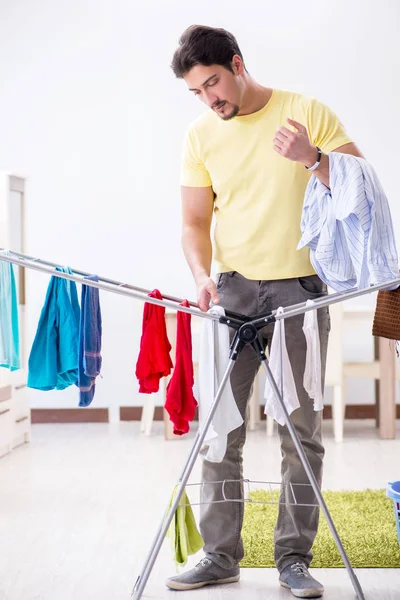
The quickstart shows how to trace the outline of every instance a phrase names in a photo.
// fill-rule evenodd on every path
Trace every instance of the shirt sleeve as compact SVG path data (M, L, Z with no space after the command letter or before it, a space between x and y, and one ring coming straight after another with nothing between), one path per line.
M181 175L180 180L182 186L197 187L208 187L212 186L211 178L206 168L199 149L198 139L193 129L189 129L185 137L184 141L181 168Z
M335 113L329 107L315 99L311 99L308 109L307 117L309 134L311 143L318 147L325 153L330 152L343 145L354 141L348 135L343 125Z

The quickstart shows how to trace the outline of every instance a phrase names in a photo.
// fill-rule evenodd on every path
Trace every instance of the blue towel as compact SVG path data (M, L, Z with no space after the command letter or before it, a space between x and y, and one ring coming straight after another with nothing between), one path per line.
M12 371L20 369L20 346L19 337L18 308L15 279L13 265L5 261L0 261L0 366L6 368Z
M96 377L100 374L102 361L101 349L102 324L99 297L99 289L90 286L82 285L80 326L79 335L79 377L78 384L80 392L79 407L86 407L90 405L94 397ZM94 281L98 281L98 275L93 275L86 278Z
M62 390L73 384L77 384L78 378L78 345L80 310L75 282L52 275L47 291L46 297L28 362L28 387L46 391L54 389ZM67 267L63 268L57 268L56 270L72 274L71 269Z

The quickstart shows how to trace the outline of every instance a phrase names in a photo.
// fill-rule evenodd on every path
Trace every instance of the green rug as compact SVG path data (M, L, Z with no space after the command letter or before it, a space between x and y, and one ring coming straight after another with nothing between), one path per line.
M323 495L337 530L353 568L400 568L400 546L398 541L394 514L393 501L385 496L385 490L367 490L361 491L326 491ZM245 555L240 567L256 568L263 567L275 567L273 557L273 533L278 511L278 504L256 504L246 503L243 529L242 533L244 542ZM319 529L313 548L314 557L310 567L317 568L345 568L325 519L321 510ZM253 500L270 501L271 497L266 490L258 490L249 494Z

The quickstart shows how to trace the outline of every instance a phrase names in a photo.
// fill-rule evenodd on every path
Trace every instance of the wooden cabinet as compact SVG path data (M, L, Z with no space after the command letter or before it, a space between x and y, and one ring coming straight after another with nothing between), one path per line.
M0 368L0 456L3 456L22 444L29 441L31 428L30 410L28 405L26 384L27 378L27 372L25 367L27 360L25 337L25 273L23 268L14 265L14 271L16 280L19 315L19 328L22 369L12 372L4 368ZM22 177L8 173L0 173L0 247L17 252L24 253L24 221L25 181Z

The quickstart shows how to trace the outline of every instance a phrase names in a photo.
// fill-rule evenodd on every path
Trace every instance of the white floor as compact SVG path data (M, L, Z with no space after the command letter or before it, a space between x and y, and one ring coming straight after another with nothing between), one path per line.
M174 485L179 477L193 439L193 434L170 442L163 440L162 423L155 423L151 438L139 434L139 423L122 423L117 425L99 424L61 425L35 425L32 429L32 442L0 460L0 600L129 600L133 585L145 559ZM325 424L326 455L324 481L324 489L357 489L385 487L388 481L400 478L400 422L396 441L379 441L373 421L346 422L344 444L336 445L332 438L330 421ZM289 600L293 595L277 585L277 572L273 569L242 569L240 583L183 593L168 591L164 584L165 577L176 573L167 540L161 550L142 598L162 599L187 598L198 600L261 600L274 599ZM261 424L256 432L249 432L245 452L245 478L267 481L280 481L280 457L277 437L267 439ZM367 600L400 600L400 570L386 570L356 570ZM356 598L346 569L313 570L314 575L325 585L325 600L348 600ZM200 482L200 461L195 466L191 481ZM191 558L188 567L198 561L200 554Z

